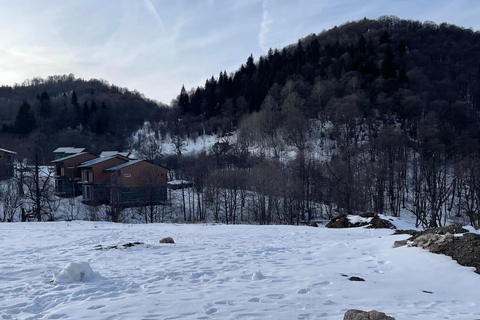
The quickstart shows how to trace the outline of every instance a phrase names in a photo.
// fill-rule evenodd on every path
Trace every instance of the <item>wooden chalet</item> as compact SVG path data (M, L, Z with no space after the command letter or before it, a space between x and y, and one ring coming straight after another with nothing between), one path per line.
M55 166L55 192L57 196L71 197L83 194L83 202L87 204L103 203L127 206L132 206L148 204L163 204L167 202L167 177L168 169L145 160L137 160L130 152L105 151L99 156L86 152L81 148L66 147L55 149L55 155L56 159L52 162Z

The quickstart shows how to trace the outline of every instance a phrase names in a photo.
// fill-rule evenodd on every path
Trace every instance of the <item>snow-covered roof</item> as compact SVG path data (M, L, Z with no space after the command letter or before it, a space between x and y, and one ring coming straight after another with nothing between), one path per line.
M61 153L74 154L84 152L85 148L66 147L65 147L60 147L53 151L55 153Z
M144 160L134 160L127 162L104 170L107 171L113 171L121 169L125 167L133 165L143 161L146 161Z
M116 156L115 154L114 156L106 157L101 157L84 162L80 165L77 167L89 167L102 162L110 160L117 157Z
M130 152L126 151L121 151L123 152L117 151L102 151L102 153L100 153L100 157L110 157L118 154L119 155L123 156L130 159L136 159L135 155Z
M51 162L55 163L56 162L61 162L78 156L89 153L87 152L80 152L82 153L78 153L74 154L64 157L51 161Z
M0 151L7 153L14 154L16 154L16 152L0 148Z

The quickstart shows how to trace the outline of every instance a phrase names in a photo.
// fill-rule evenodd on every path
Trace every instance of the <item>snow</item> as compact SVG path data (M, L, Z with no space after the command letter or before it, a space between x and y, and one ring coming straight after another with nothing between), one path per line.
M368 223L373 219L371 218L364 218L358 215L348 215L347 217L350 222L354 224L357 223Z
M72 282L82 282L89 281L93 280L99 276L99 274L94 272L93 271L89 263L85 262L71 262L66 265L57 276L55 274L51 282L57 283Z
M331 229L302 226L275 226L184 224L116 224L104 222L71 221L35 223L0 223L0 313L1 319L206 319L342 319L347 309L378 310L398 319L480 319L480 276L470 268L460 266L450 258L413 247L392 248L394 241L406 239L409 235L392 235L392 230L359 228ZM175 244L160 244L158 240L168 236L175 240ZM362 277L366 282L348 281L349 276ZM123 244L137 241L143 243L126 248ZM405 221L391 218L396 225L407 225ZM98 245L107 248L117 245L119 249L98 249Z

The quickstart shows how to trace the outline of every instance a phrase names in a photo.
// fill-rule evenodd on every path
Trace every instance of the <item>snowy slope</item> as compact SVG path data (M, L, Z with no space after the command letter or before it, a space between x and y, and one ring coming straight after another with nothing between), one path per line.
M480 276L474 273L472 268L461 267L448 257L433 254L421 249L410 247L391 248L395 240L407 239L406 235L391 235L392 230L354 229L330 229L299 226L193 225L158 224L136 225L73 221L69 222L0 224L0 315L2 319L274 319L342 319L346 310L353 308L382 311L398 319L480 319ZM145 243L123 249L95 250L95 246L107 247L137 241ZM159 244L159 239L170 235L177 244ZM344 275L362 277L366 282L352 282ZM72 273L84 271L80 277L72 277Z

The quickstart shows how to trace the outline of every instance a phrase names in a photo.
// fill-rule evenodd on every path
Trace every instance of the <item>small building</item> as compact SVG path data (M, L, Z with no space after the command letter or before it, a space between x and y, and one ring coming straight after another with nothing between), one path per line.
M55 164L55 193L57 196L68 197L76 196L81 194L81 186L79 183L81 180L81 170L78 166L82 163L99 157L97 155L85 152L81 152L57 159L51 162Z
M8 179L13 177L14 175L14 168L13 164L14 156L16 152L0 148L0 180L3 179Z
M163 204L167 202L167 177L168 169L145 160L133 160L105 170L110 176L110 203L115 203L128 206L143 205L150 205Z
M110 177L104 170L130 161L129 159L121 155L117 154L109 157L99 157L83 163L78 166L81 171L81 182L82 186L83 202L88 203L96 201L96 202L101 203L108 202L109 194L107 187L110 181Z
M60 147L53 151L55 160L59 159L76 154L85 152L85 148L65 147Z

